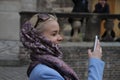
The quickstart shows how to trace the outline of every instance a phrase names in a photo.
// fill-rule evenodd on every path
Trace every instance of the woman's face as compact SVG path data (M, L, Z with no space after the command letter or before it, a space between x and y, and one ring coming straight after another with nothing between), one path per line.
M53 20L51 21L50 21L45 24L44 23L44 28L43 35L49 40L56 44L57 44L61 41L63 40L63 39L59 33L60 33L60 28L58 22L54 20Z

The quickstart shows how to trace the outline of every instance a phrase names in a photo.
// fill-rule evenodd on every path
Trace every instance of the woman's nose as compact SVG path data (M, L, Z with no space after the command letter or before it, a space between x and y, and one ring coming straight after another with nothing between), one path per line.
M58 38L59 41L62 41L63 40L63 36L59 35Z

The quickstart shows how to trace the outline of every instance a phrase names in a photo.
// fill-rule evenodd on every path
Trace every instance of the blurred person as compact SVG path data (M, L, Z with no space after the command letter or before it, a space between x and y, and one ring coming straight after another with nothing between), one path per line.
M72 13L82 13L89 12L88 7L88 0L72 0L72 1L74 4L72 11ZM73 36L74 32L73 27L73 23L75 20L79 20L83 25L84 18L78 19L80 18L69 18L68 21L71 25L72 27L71 32L71 36ZM80 29L78 29L78 32L80 32Z
M93 12L96 13L105 13L109 14L110 12L109 3L108 5L107 0L99 0L97 4L96 3L95 8ZM109 31L105 30L105 31L101 37L101 40L104 41L113 41L115 37L115 33L114 30ZM102 20L103 20L103 19L102 18ZM106 20L106 19L105 18L105 20ZM109 34L108 35L108 33L109 33Z
M97 4L96 3L95 8L93 12L96 13L110 13L109 4L108 5L107 0L99 0Z

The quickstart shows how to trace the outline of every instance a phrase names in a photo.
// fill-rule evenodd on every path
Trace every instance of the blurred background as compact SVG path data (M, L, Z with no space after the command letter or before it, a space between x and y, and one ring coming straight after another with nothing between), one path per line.
M61 13L71 13L74 5L72 1L73 0L0 0L0 80L27 80L26 72L29 61L29 54L25 48L24 50L24 48L20 42L20 36L19 36L21 25L21 21L25 19L26 18L21 16L28 16L32 13L30 12L42 12ZM106 28L104 24L104 20L100 22L100 25L96 24L99 28L88 30L85 26L87 26L91 27L95 24L86 25L85 23L81 28L81 34L77 34L77 37L78 38L70 36L71 28L72 27L68 21L68 18L63 19L64 17L62 19L64 24L61 24L62 32L62 33L66 40L63 42L62 47L62 51L66 53L64 58L65 61L72 66L79 76L83 80L87 78L87 64L88 66L87 57L87 49L93 46L93 40L91 40L87 42L83 40L74 40L73 38L79 39L82 35L82 38L86 35L84 34L91 35L84 31L88 31L93 32L92 35L98 29L100 38L106 30L110 28L108 27ZM115 32L115 36L112 42L108 40L109 41L103 42L101 43L103 47L103 60L105 60L106 64L105 68L104 79L102 80L119 80L120 78L120 42L118 42L114 41L114 39L119 39L120 37L120 18L116 16L120 16L120 0L107 0L108 3L110 7L110 16L113 16L112 21L111 20L107 23L111 26L111 22L113 23L111 29ZM88 5L89 13L91 14L95 8L95 4L100 0L88 0ZM70 41L71 37L72 37L73 40L74 41ZM98 21L94 20L96 21L92 23L96 23Z

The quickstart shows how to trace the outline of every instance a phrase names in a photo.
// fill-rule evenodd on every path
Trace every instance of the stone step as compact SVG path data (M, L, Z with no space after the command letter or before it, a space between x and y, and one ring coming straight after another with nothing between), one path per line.
M10 60L2 59L4 60L0 60L0 66L20 66L21 62L18 60Z
M12 55L5 54L4 55L0 55L0 66L22 66L27 64L29 62L25 61L20 60L20 58L18 56L19 54L14 55L10 54Z
M0 66L16 66L20 65L20 61L18 57L19 53L19 41L15 41L13 40L9 41L5 40L0 40Z

